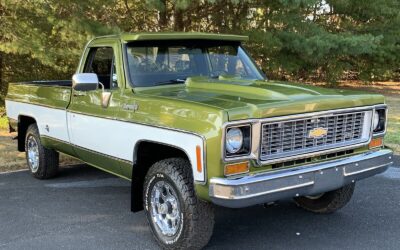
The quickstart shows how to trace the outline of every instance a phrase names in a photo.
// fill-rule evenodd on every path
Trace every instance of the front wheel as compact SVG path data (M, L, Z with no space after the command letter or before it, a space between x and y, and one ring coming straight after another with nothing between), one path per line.
M298 206L308 211L321 214L327 214L335 212L340 209L344 207L351 199L355 188L355 182L350 184L336 190L331 191L321 194L313 196L309 196L299 197L294 199Z
M212 205L199 200L195 193L191 168L190 164L187 160L179 158L172 158L159 161L150 168L146 176L144 186L144 204L146 216L154 236L159 244L166 249L201 249L207 244L212 234L214 223L214 214Z

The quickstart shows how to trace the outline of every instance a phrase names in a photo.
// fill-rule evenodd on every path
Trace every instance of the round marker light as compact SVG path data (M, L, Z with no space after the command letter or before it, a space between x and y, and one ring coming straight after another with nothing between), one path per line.
M236 153L242 148L243 142L243 134L240 128L231 128L227 131L226 138L226 151L232 154Z

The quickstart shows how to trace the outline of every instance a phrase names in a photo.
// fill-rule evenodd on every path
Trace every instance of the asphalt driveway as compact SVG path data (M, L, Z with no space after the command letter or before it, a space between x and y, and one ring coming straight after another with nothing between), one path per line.
M32 178L27 171L4 174L0 174L0 249L157 249L142 212L134 214L129 211L130 197L130 183L84 165L77 165L63 170L57 179L42 181ZM209 249L400 249L400 165L398 162L384 174L359 182L352 200L344 209L333 215L315 215L299 209L291 201L284 201L267 208L260 206L237 210L220 208L216 208L216 223L213 236L208 246Z

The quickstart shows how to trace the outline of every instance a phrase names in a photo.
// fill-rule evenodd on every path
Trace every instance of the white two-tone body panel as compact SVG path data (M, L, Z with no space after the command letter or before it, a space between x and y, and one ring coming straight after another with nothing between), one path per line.
M6 106L7 116L15 120L18 120L19 116L25 116L33 118L36 120L40 135L46 136L60 140L65 142L69 142L69 138L67 124L67 111L63 109L52 108L36 105L25 103L6 100Z
M73 113L66 110L57 109L31 104L10 101L6 101L6 106L8 117L17 120L21 115L31 117L35 119L39 129L40 135L56 139L88 150L115 158L131 162L134 160L136 145L142 141L150 141L175 147L184 151L190 160L193 170L194 180L199 183L206 182L205 149L203 137L187 132L164 128L133 123L129 122L97 117L83 114ZM201 168L197 168L197 162L196 147L201 147Z
M151 141L172 146L182 150L186 153L193 167L194 180L198 182L205 182L204 163L204 156L201 162L203 172L197 172L196 146L201 146L202 155L204 155L204 144L203 140L200 136L184 132L139 124L97 117L81 114L67 112L70 138L71 143L80 147L128 161L132 161L134 157L135 146L142 141ZM155 155L160 152L154 152Z

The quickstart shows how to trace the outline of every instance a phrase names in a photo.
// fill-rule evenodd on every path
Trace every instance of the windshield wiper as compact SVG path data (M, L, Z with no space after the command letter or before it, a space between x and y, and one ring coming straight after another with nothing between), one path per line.
M186 79L181 79L177 78L179 79L173 79L165 81L161 81L154 84L154 86L163 85L173 84L178 83L185 83Z

